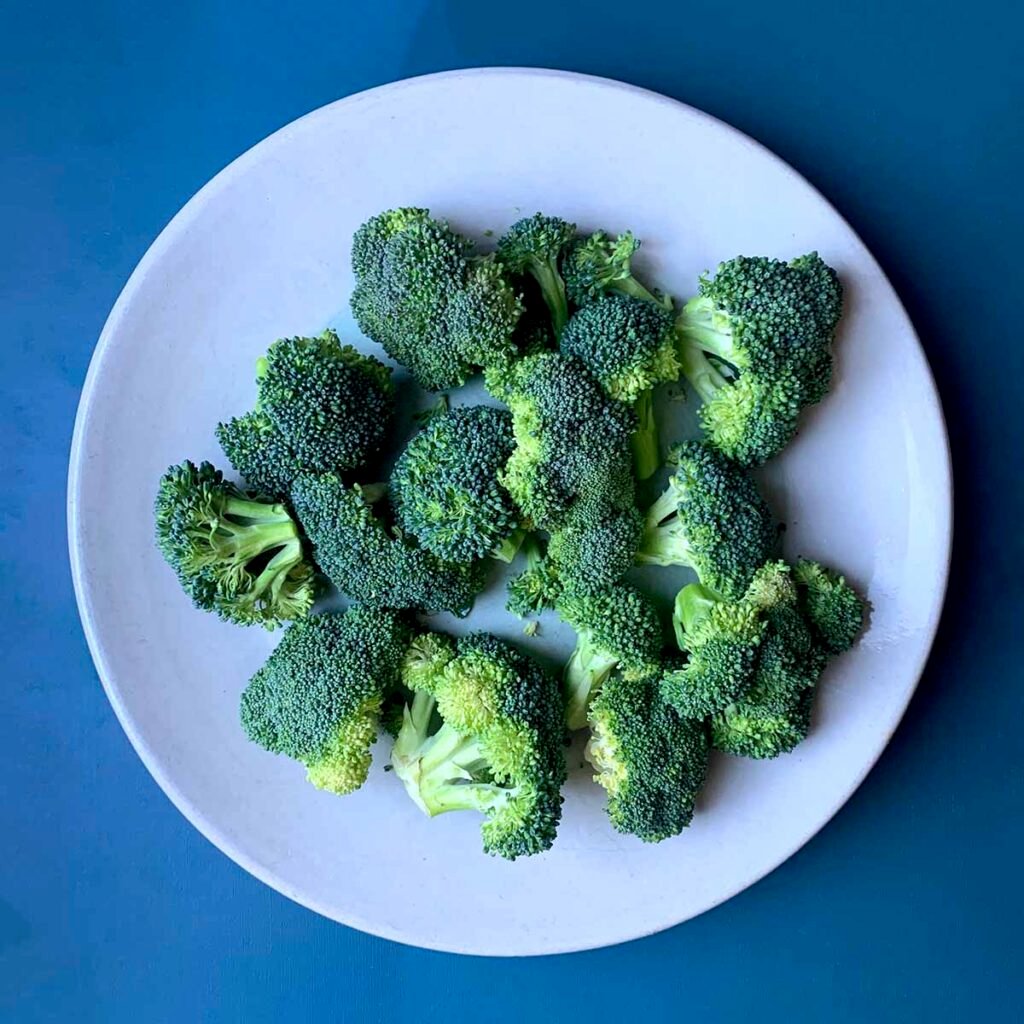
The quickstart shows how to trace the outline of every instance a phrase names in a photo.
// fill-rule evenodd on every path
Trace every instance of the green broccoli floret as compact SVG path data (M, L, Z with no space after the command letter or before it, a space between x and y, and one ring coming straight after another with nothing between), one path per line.
M814 691L810 689L794 694L788 691L779 691L766 687L754 686L747 694L745 698L713 716L710 721L711 742L714 748L728 754L755 759L769 759L791 751L807 736L810 728Z
M494 361L484 368L483 378L485 386L490 395L499 401L507 402L511 386L514 382L517 365L521 360L556 348L550 314L544 302L536 282L531 276L523 276L515 279L514 284L520 291L524 308L512 337L512 351L509 358Z
M475 810L485 815L482 831L484 851L509 859L541 852L552 846L561 814L561 787L565 779L563 708L556 681L533 662L502 641L486 633L474 633L455 641L431 633L414 641L407 656L402 682L415 692L392 752L393 768L418 806L429 816L455 810Z
M865 608L861 599L854 589L847 584L844 577L812 561L799 560L794 572L800 593L800 606L822 646L831 653L838 654L852 647L863 626Z
M687 566L695 571L703 584L729 598L738 599L749 585L757 568L770 558L777 544L778 526L751 477L741 468L702 442L684 442L673 449L672 457L678 468L667 489L649 509L637 559L642 564Z
M526 559L526 568L510 580L507 586L507 610L518 617L525 617L538 614L546 609L553 608L562 588L560 577L546 557L540 542L534 534L527 534L521 547Z
M560 339L560 349L565 355L578 357L612 398L632 405L637 417L638 426L632 437L635 470L639 479L649 478L661 465L658 431L653 409L653 390L658 384L675 381L679 375L672 316L661 307L650 302L624 295L610 294L581 307L570 319Z
M429 613L450 611L458 615L467 615L485 581L486 570L481 562L446 562L425 549L393 535L359 486L347 487L336 474L302 475L293 484L291 495L295 513L313 547L315 561L331 583L350 598L373 607L416 609Z
M744 465L757 465L778 454L794 436L801 410L821 400L830 387L832 363L831 344L841 314L842 290L836 274L814 253L786 262L760 257L739 257L721 264L714 277L701 277L699 295L686 304L677 322L681 370L703 402L699 415L708 438L722 452Z
M293 449L264 411L256 410L244 415L219 424L216 429L216 436L222 450L232 466L250 486L265 494L278 497L287 495L292 482L305 468Z
M497 247L498 259L515 274L530 274L537 282L550 312L555 336L559 337L568 320L568 303L565 287L559 267L562 254L575 237L576 226L559 218L538 213L514 223L499 241Z
M610 674L617 669L627 678L642 678L657 672L660 666L663 635L656 608L648 597L631 586L622 584L604 590L590 592L564 591L555 605L559 615L578 634L576 647L565 668L564 685L568 726L572 731L586 726L588 706Z
M386 211L363 224L354 236L352 260L356 283L350 304L361 331L382 346L391 357L408 368L418 383L427 390L441 390L460 386L481 367L504 363L514 355L512 335L521 312L521 303L502 268L492 258L475 255L473 244L443 222L432 219L427 210L409 208Z
M241 723L248 737L268 751L292 757L306 766L308 780L316 787L341 795L353 792L365 782L371 761L370 748L377 736L379 716L390 691L399 684L400 667L412 633L396 613L353 606L345 614L327 613L307 618L289 628L262 668L253 676L241 697Z
M597 231L588 237L575 240L565 254L562 264L562 274L570 300L578 306L585 305L608 293L618 293L655 303L671 313L673 306L671 298L646 288L632 273L631 260L641 243L629 231L614 238L601 231Z
M222 619L243 625L260 624L270 629L284 621L302 618L308 613L315 596L314 569L305 558L298 528L284 505L242 491L224 479L222 473L206 461L198 467L189 460L170 468L161 479L155 504L156 536L160 551L197 607L216 612Z
M597 771L594 779L608 792L608 816L616 831L637 836L646 842L658 842L680 833L692 821L697 795L707 775L709 755L707 732L704 722L684 718L660 698L656 678L631 679L613 673L591 705L588 717L592 734L584 754Z
M392 471L390 487L398 525L436 555L450 561L466 561L492 554L510 561L518 545L513 538L519 526L518 513L510 496L497 478L514 449L511 415L507 411L483 406L462 407L433 418L409 443Z

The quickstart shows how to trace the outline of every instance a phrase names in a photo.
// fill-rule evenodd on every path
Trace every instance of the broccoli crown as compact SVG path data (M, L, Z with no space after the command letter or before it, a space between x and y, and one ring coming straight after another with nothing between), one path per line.
M412 439L394 467L390 485L398 524L435 555L453 562L483 557L498 548L518 528L518 513L508 493L497 479L514 448L510 413L504 410L478 406L459 408L435 417Z
M589 591L607 588L618 582L633 565L643 529L643 519L634 505L621 510L606 501L583 497L571 507L564 522L551 536L548 548L548 564L565 588Z
M800 410L821 400L831 384L831 344L841 312L842 291L837 275L815 252L787 262L759 257L739 257L721 264L713 278L702 276L699 295L685 306L677 322L682 371L704 402L700 414L705 431L717 448L744 465L756 465L776 455L794 437Z
M486 578L483 563L451 562L440 559L430 551L393 536L358 486L348 487L334 474L311 475L298 476L290 493L296 515L312 545L315 560L325 575L338 589L356 601L375 607L416 609L429 613L448 610L458 615L467 615Z
M409 649L401 678L416 694L407 709L392 755L393 768L418 806L430 816L453 810L477 810L485 815L482 831L484 851L510 859L541 852L551 847L561 814L561 787L565 779L563 709L556 681L531 660L491 634L474 633L456 640L431 634L416 639Z
M704 723L681 716L661 698L656 679L630 679L613 673L591 705L589 719L592 733L585 754L596 770L595 780L607 790L609 819L616 830L650 842L658 842L681 832L692 820L697 795L707 775L709 755L707 731Z
M561 579L551 562L546 558L537 538L531 534L526 537L522 546L527 562L526 568L510 580L507 586L507 610L520 617L538 614L546 609L553 608L562 589Z
M655 303L669 311L673 308L671 299L649 290L634 277L630 261L641 244L630 231L613 238L600 230L587 237L575 240L565 253L562 264L562 274L570 300L580 307L595 301L607 293L618 293Z
M728 706L710 719L711 742L714 748L728 754L756 759L769 759L791 751L807 736L810 728L814 691L809 689L796 694L786 691L781 692L754 686L742 700Z
M855 590L846 583L845 578L813 561L799 560L795 568L795 576L800 590L800 607L810 624L817 639L828 652L835 654L842 653L852 647L863 626L865 606Z
M160 551L197 607L216 612L222 619L243 625L260 624L273 629L283 621L300 619L308 613L315 596L315 578L312 566L306 561L297 525L283 505L239 490L207 461L198 466L187 461L170 468L161 479L155 504L156 538Z
M394 414L394 391L390 369L378 360L341 343L335 332L329 329L316 338L293 338L276 341L257 365L258 408L272 421L307 472L342 471L360 467L379 451L386 440Z
M287 495L292 482L305 468L293 449L265 412L258 410L219 424L216 429L216 436L222 450L232 466L252 487L265 494L278 497Z
M678 468L665 491L649 509L638 554L640 563L687 566L695 570L703 584L733 600L741 597L756 571L772 554L777 544L778 526L750 475L705 443L693 441L677 445L672 454Z
M617 669L627 678L642 678L657 672L660 667L663 636L657 610L649 598L631 586L621 584L598 591L566 591L557 599L556 608L560 616L577 633L577 645L565 668L564 682L569 729L584 728L589 704L613 670Z
M519 363L507 400L513 417L513 431L516 447L500 478L520 509L538 528L556 529L576 497L584 493L605 493L625 506L633 502L633 483L629 440L635 421L629 407L608 398L579 361L553 352L532 356Z
M427 210L410 208L386 211L363 224L354 237L352 259L356 282L350 305L361 330L407 368L421 386L432 391L461 386L478 368L506 362L513 354L512 334L521 313L521 303L500 266L492 259L475 255L472 243L443 222L432 219Z
M301 761L307 768L308 780L318 787L342 795L356 790L366 779L371 759L370 747L376 738L379 714L389 691L395 686L411 631L394 612L354 607L343 614L327 613L307 618L289 628L262 668L253 676L241 697L240 720L248 737L267 750Z
M680 372L676 355L673 318L665 309L648 301L618 294L608 294L578 309L570 319L560 339L560 349L566 356L577 356L612 398L631 403L658 384L676 380Z

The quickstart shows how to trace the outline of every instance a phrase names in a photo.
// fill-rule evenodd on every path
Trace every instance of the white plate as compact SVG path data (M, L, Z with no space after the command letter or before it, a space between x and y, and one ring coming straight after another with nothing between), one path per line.
M647 934L697 915L756 881L807 842L842 805L875 762L906 707L931 644L945 588L951 531L951 486L946 434L929 370L908 318L878 265L842 218L796 173L750 139L694 109L633 87L569 74L524 70L486 70L436 75L376 89L327 106L284 128L233 163L192 199L155 242L126 285L103 331L85 384L72 450L69 487L70 546L78 600L90 647L111 702L143 761L179 809L218 847L263 881L319 913L372 933L421 946L468 953L526 955L595 947ZM275 642L264 632L233 627L192 609L153 545L151 505L157 478L171 461L219 457L211 427L252 404L252 361L274 338L348 323L351 234L368 215L394 205L424 205L474 234L501 228L538 208L592 227L631 228L644 240L643 259L652 277L677 294L689 292L699 272L738 253L792 256L814 248L841 273L848 295L834 393L808 417L802 435L764 477L788 526L787 549L839 565L868 595L875 611L861 645L829 669L811 738L791 755L766 764L719 758L696 822L682 837L652 847L613 832L602 817L602 791L579 772L569 784L560 837L550 854L509 864L479 853L478 819L469 813L423 819L379 761L366 788L343 800L312 789L298 766L247 743L237 723L238 692ZM519 636L496 591L482 602L472 624ZM548 653L565 653L572 637L553 627L543 630Z

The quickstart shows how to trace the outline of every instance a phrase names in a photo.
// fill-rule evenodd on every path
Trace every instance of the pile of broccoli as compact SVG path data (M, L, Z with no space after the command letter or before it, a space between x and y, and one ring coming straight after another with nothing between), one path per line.
M375 740L390 736L390 774L426 816L462 809L479 816L484 851L509 859L546 852L556 839L572 733L586 732L583 755L607 796L607 818L618 832L659 843L691 824L714 752L767 759L789 752L809 734L818 684L829 661L857 643L866 604L840 574L811 560L784 561L779 550L782 529L748 470L781 453L798 429L801 412L827 394L843 294L836 273L814 253L788 261L740 255L700 278L695 295L681 302L637 277L633 234L580 233L572 222L539 213L516 222L489 253L423 208L384 211L354 235L352 312L362 332L409 375L341 341L334 331L276 341L256 361L252 410L218 425L215 434L236 482L207 462L173 465L159 482L155 511L158 547L194 604L234 624L288 628L241 694L241 725L254 744L300 763L314 787L348 795L367 782ZM557 617L576 634L575 648L564 666L549 665L491 633L448 634L435 615L467 616L504 562L519 564L507 587L507 608L533 637L543 616ZM702 437L666 442L658 429L657 389L685 383L697 400ZM407 439L393 437L401 387L444 393ZM638 585L634 569L651 566L681 575L673 606L665 609ZM450 407L447 393L481 374L491 402ZM315 607L333 589L345 599L344 612Z

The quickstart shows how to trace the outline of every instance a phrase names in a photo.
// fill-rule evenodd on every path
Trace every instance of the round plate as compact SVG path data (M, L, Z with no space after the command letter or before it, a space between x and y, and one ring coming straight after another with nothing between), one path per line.
M947 442L936 392L914 330L878 265L846 223L812 187L772 154L726 125L674 101L614 82L561 73L526 70L480 70L429 76L376 89L327 106L278 131L216 176L165 229L132 275L103 330L85 385L72 449L69 488L70 547L79 605L93 656L112 704L140 757L179 809L217 846L268 885L330 918L382 936L438 950L521 956L589 948L641 936L693 917L755 882L803 845L843 804L879 756L911 697L933 638L947 577L952 497ZM790 257L816 248L841 274L847 293L833 393L805 419L800 437L763 475L787 531L787 553L818 557L842 569L871 600L871 626L858 647L831 667L822 686L812 736L792 754L767 764L718 758L693 826L682 837L652 846L613 832L603 816L603 792L580 770L570 780L559 841L548 854L508 863L481 854L477 815L421 816L383 765L383 743L368 785L344 800L314 790L298 765L249 745L238 726L238 693L276 641L270 633L230 626L192 608L153 545L152 500L162 470L185 457L222 463L212 426L253 403L252 363L273 339L337 325L355 340L347 312L351 234L367 216L398 204L425 206L481 238L538 209L573 219L583 228L631 229L643 240L644 273L678 296L692 292L699 273L738 253ZM520 637L496 587L479 604L471 625ZM572 636L549 623L541 633L551 656L570 650Z

